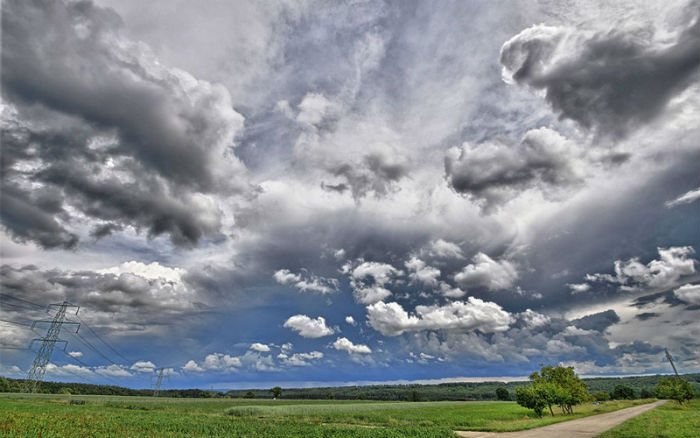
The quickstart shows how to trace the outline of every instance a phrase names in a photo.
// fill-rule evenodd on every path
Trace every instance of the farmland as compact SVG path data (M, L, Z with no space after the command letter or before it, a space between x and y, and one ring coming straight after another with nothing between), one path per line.
M600 438L630 438L644 436L663 438L696 438L700 429L700 400L692 400L686 405L681 406L676 403L670 402L649 412L645 413L599 435Z
M587 404L576 408L574 415L536 418L533 412L510 402L398 402L213 399L190 400L169 398L103 396L37 395L3 394L0 398L0 436L84 437L130 436L172 437L185 435L202 436L353 437L452 437L454 430L462 429L503 431L527 429L570 419L607 412L641 403L642 401L615 401L597 405Z

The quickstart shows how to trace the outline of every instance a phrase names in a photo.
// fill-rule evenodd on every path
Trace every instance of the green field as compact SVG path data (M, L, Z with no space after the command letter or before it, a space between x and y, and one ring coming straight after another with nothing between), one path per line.
M640 437L677 438L697 438L700 431L700 400L692 400L688 405L680 406L674 402L669 402L624 423L598 436L601 438L635 438Z
M393 402L220 399L191 399L103 396L76 396L1 394L0 399L0 436L35 437L91 437L116 436L180 437L184 435L205 437L214 436L334 437L454 437L453 430L487 430L502 431L527 429L557 422L610 411L638 404L644 401L615 401L596 406L590 404L577 407L575 415L536 418L533 412L525 409L512 402ZM85 401L85 404L71 404L77 401Z

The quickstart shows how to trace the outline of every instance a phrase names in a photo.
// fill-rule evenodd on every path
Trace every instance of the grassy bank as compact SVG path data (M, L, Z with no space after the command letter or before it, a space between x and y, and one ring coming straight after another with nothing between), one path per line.
M670 438L697 438L700 431L700 400L692 400L687 406L680 406L675 402L669 402L624 423L598 436L601 438L630 438L647 437Z

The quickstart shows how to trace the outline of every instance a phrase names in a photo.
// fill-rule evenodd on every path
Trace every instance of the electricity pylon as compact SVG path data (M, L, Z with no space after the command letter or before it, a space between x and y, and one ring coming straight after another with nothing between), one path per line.
M665 353L666 357L669 361L672 367L677 378L681 378L680 377L677 371L672 357L668 351L669 350L665 349Z
M160 367L162 368L158 368L154 371L157 371L158 373L153 396L157 397L162 385L165 367Z
M48 329L46 335L42 338L36 338L32 340L30 345L37 341L41 341L42 344L34 360L25 380L22 391L28 393L32 393L36 391L45 374L47 366L49 362L56 343L64 343L64 349L68 342L59 338L60 331L63 324L75 324L79 325L78 323L65 321L66 311L68 307L77 307L76 314L80 308L65 301L60 304L51 304L50 306L57 306L58 310L52 320L33 321L32 328L38 323L46 322L51 324Z

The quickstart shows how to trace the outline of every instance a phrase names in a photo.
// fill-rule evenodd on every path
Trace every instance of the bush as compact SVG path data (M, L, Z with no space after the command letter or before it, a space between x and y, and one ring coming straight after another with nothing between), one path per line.
M662 399L669 399L677 401L679 404L683 404L694 396L694 391L690 383L683 379L676 377L668 377L664 378L661 378L655 390L656 397Z
M547 405L545 399L540 396L533 386L528 387L520 387L516 388L515 395L516 402L521 406L526 408L533 409L538 417L542 417L544 409Z
M655 394L645 388L641 390L640 394L640 398L645 399L654 398L655 396Z
M619 384L621 385L616 385L614 389L612 394L612 398L618 400L631 400L636 398L634 389L628 386Z
M597 391L592 395L595 400L601 402L610 400L610 394L605 391Z
M497 400L504 401L510 401L511 399L510 394L507 389L503 387L500 387L496 389L496 396Z
M248 391L244 396L244 398L248 399L252 399L255 398L255 394L251 391Z
M85 405L86 403L86 401L84 400L71 400L70 403L70 405Z

